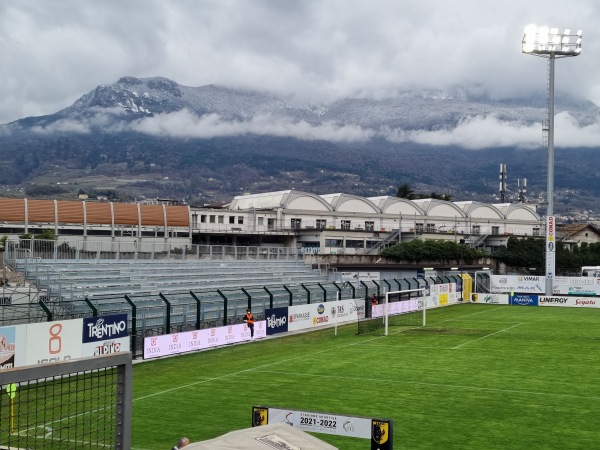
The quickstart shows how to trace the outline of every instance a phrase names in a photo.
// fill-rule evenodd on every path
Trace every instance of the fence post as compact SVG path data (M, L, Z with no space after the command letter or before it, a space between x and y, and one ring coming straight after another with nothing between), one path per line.
M170 334L171 328L171 304L165 296L161 293L159 293L159 295L166 305L166 333L164 334Z
M124 298L129 304L132 308L131 320L132 324L131 329L131 350L135 358L136 345L137 337L136 339L137 331L137 307L134 302L130 299L128 295L125 295Z
M87 296L84 299L84 300L89 307L90 307L92 311L93 317L97 317L98 315L98 311L97 309L92 303Z
M342 300L342 288L334 281L333 280L333 284L338 290L339 295L337 299Z
M247 297L248 301L247 306L248 309L251 309L251 296L246 290L243 286L241 289Z
M311 293L309 289L302 283L301 284L301 285L307 293L307 304L310 304L311 302Z
M263 288L268 294L270 299L269 306L272 310L273 306L273 295L266 286L263 286Z
M293 304L293 294L291 290L284 284L283 286L285 290L289 293L289 306L292 306Z
M323 296L324 296L323 298L324 302L327 302L327 292L325 288L324 288L320 282L318 282L319 287L323 290Z
M200 324L201 306L201 302L199 298L195 295L193 291L190 291L191 296L194 298L197 303L196 308L196 329L199 330L200 328Z
M39 303L39 304L47 315L47 321L49 322L53 320L53 314L44 302L40 298Z
M228 300L226 296L224 295L220 289L217 289L217 293L224 299L224 303L223 322L223 326L226 326L227 324L227 314Z
M380 285L376 282L373 280L373 282L377 288L377 296L379 299L380 295Z
M365 298L369 297L368 296L368 286L361 280L358 281L365 287Z

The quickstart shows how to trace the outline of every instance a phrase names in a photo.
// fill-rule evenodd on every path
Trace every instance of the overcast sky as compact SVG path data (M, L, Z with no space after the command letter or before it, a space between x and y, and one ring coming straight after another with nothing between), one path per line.
M543 94L546 88L546 60L521 54L521 40L525 26L531 23L583 30L583 51L579 57L556 61L556 91L566 90L600 104L600 0L268 0L4 0L0 2L0 123L59 111L99 84L112 84L123 76L164 76L186 86L216 84L289 93L300 100L321 101L352 95L387 97L401 91L422 88L438 88L459 83L478 84L494 97L518 97L536 91ZM460 140L461 129L432 137L443 140ZM539 128L530 133L539 142ZM595 134L599 127L587 129Z

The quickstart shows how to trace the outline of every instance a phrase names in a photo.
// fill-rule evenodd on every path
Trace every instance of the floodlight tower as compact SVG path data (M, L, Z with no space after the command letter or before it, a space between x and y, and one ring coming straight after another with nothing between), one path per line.
M546 270L546 295L553 295L553 280L555 273L555 251L556 247L555 236L555 227L553 211L554 181L554 92L555 58L573 57L579 55L581 51L582 29L572 34L570 29L566 29L561 33L557 28L539 27L531 25L526 27L522 42L522 53L548 58L548 96L547 127L543 127L547 134L548 153L547 172L547 200L546 223L546 248L545 252Z

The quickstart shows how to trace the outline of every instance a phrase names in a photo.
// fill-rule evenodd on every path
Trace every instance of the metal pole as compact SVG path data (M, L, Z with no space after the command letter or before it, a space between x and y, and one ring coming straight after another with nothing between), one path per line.
M551 220L551 226L554 227L553 209L554 183L554 99L555 63L555 54L551 53L549 57L549 74L548 97L548 152L547 185L547 205L546 250L545 258L546 262L546 287L545 291L547 295L553 295L553 279L555 271L555 243L548 242L548 225Z

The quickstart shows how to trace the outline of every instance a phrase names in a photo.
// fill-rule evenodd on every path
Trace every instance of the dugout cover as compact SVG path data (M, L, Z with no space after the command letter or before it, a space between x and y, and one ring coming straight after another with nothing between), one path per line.
M262 426L233 431L214 439L190 444L186 446L186 450L237 450L241 449L256 450L288 449L295 450L338 450L338 448L326 443L307 433L284 423L276 423Z

